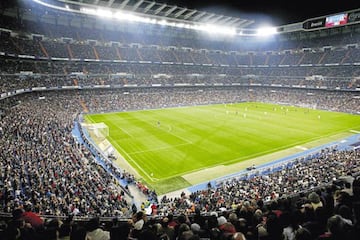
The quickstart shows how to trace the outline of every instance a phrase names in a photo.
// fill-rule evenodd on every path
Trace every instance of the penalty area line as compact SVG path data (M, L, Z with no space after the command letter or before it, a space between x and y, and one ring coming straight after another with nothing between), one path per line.
M114 140L113 142L118 148L122 150L128 158L130 160L135 164L138 168L139 169L150 179L152 180L150 181L155 181L155 179L148 174L133 158L117 143ZM122 154L120 153L119 153L120 155ZM110 138L112 139L111 136Z
M177 135L173 133L172 132L173 129L171 125L168 125L168 131L166 131L162 129L161 130L166 133L171 135L187 143L188 144L193 144L193 142L192 141L185 138Z
M134 137L128 132L128 131L123 128L120 127L120 130L124 132L124 133L132 138Z
M175 148L175 147L187 145L192 145L189 143L184 143L180 144L172 145L162 147L154 148L148 150L144 150L129 152L128 154L134 155L135 154L151 152L156 151L162 150Z

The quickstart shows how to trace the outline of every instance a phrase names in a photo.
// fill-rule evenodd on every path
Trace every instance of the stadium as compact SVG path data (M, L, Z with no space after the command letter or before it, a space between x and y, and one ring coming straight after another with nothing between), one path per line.
M170 239L358 239L360 230L360 8L311 18L300 22L259 29L255 19L242 18L146 0L22 0L15 3L1 3L0 36L0 87L0 139L1 143L0 164L0 239Z

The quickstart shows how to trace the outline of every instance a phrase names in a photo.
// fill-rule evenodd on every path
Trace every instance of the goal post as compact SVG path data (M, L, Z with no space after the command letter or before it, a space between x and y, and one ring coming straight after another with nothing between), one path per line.
M109 136L109 128L105 123L101 122L102 123L98 123L84 124L84 126L87 130L90 136L90 137L95 138L99 140L103 140L107 137Z

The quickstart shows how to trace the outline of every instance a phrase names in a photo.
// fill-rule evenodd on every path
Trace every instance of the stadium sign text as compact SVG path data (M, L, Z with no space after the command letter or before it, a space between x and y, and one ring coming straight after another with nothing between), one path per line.
M349 13L348 18L348 22L355 22L360 21L360 11L356 11L358 12L353 12Z
M312 29L324 27L325 23L325 18L322 18L318 19L311 20L304 22L303 27L305 29Z

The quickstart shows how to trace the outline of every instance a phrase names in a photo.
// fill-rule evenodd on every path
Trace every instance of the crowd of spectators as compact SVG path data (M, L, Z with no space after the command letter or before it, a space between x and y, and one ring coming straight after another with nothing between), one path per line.
M281 198L290 197L309 190L324 187L341 178L348 175L352 177L357 175L360 168L358 160L360 156L360 151L336 151L336 149L327 149L309 158L305 158L297 159L293 162L285 163L272 173L266 174L257 174L246 177L247 176L235 177L219 182L212 188L191 193L187 200L184 198L171 199L170 201L166 196L162 199L157 212L165 211L165 213L169 212L178 211L185 208L191 209L193 203L204 212L219 211L220 209L235 210L239 204L244 201L256 201L261 200L267 202Z
M79 86L98 85L120 85L133 84L149 86L156 84L168 85L181 84L251 84L297 86L304 86L310 88L347 89L355 90L359 85L359 71L356 64L360 62L359 56L358 35L349 33L316 38L309 41L305 38L300 40L292 40L272 41L254 44L249 40L249 44L243 44L244 50L230 43L226 49L215 40L195 41L174 37L171 41L179 41L173 44L169 41L164 41L169 37L158 38L150 35L144 43L139 37L141 33L123 33L120 40L114 42L113 32L101 31L99 35L95 36L82 29L73 29L63 26L56 26L56 34L50 30L55 28L35 28L25 20L21 30L23 34L15 34L8 31L1 31L0 38L1 42L0 51L5 54L1 58L2 65L1 76L4 80L1 87L2 92L31 87L81 85ZM12 74L19 74L24 71L46 76L27 76L24 81L19 81L25 77ZM7 24L9 30L19 31L9 20L4 19L2 24ZM83 77L75 77L77 82L72 81L71 73L83 73ZM32 35L32 32L43 31L43 35ZM127 76L111 76L118 73L122 73Z
M51 64L31 62L0 61L3 65L7 72L0 75L1 82L0 87L1 93L14 92L21 89L32 90L40 89L45 87L49 89L66 87L85 88L104 87L114 88L134 86L144 87L159 86L163 87L184 85L193 86L232 86L236 85L247 86L268 86L277 87L318 89L343 90L356 91L360 84L358 76L359 69L354 66L339 67L335 67L331 69L323 68L310 68L292 69L276 68L256 69L252 68L245 70L230 68L225 72L217 75L216 71L224 71L220 67L212 68L210 72L204 67L175 66L151 65L132 64L116 65L105 65L80 63L71 65L65 64ZM46 74L39 74L28 71L35 68L43 69ZM316 72L315 76L305 77L309 72ZM23 68L17 75L11 69L18 69ZM121 74L115 73L122 68L125 72ZM325 72L328 77L325 77Z
M28 99L25 95L20 104L6 110L6 115L2 118L0 130L1 154L1 212L11 213L14 209L28 204L38 213L42 215L70 215L86 216L98 214L104 216L124 215L128 214L131 203L119 186L117 181L95 162L94 158L86 148L76 142L71 133L73 126L73 121L79 112L79 107L74 103L75 99L70 100L63 96L54 95L51 100L46 98Z
M92 61L105 60L136 62L168 63L175 64L187 64L203 66L220 66L224 67L235 66L249 67L250 66L302 66L311 65L315 66L328 65L350 65L360 62L359 55L360 49L341 45L329 50L324 50L324 48L306 49L301 49L293 48L286 51L271 50L267 52L257 51L246 52L200 49L193 47L188 48L163 46L158 43L157 47L144 46L133 43L120 46L116 46L112 45L107 42L103 43L92 44L89 42L79 41L67 42L60 39L22 39L1 34L0 38L4 44L0 48L0 52L17 56L32 56L45 60L49 58L58 59L72 59ZM359 41L357 38L353 41Z
M82 97L86 103L90 112L104 112L122 110L149 109L171 107L209 104L224 103L230 103L248 101L254 101L274 103L292 105L304 107L352 113L359 113L360 109L356 93L336 91L297 89L286 89L255 87L213 87L201 88L193 87L171 88L144 88L140 89L136 88L129 89L107 90L89 90L87 94L83 94Z
M322 188L312 189L305 193L301 193L295 197L285 197L276 199L269 204L265 204L262 199L242 200L232 204L232 208L219 211L210 211L206 212L195 206L184 212L177 215L170 213L155 217L147 215L142 211L138 211L125 221L114 218L109 221L101 221L97 216L84 221L76 221L71 217L61 220L56 218L48 219L43 219L27 208L15 210L12 214L12 218L1 226L0 236L4 239L35 239L58 240L64 239L77 240L83 239L126 240L199 240L293 240L338 240L342 239L357 240L360 233L360 179L349 176L342 182L334 183ZM219 192L212 195L218 199L223 192ZM182 194L181 200L186 202L187 196ZM207 189L209 195L213 193L211 189ZM179 204L176 208L182 208ZM232 188L236 188L234 183ZM203 197L207 198L205 193Z

